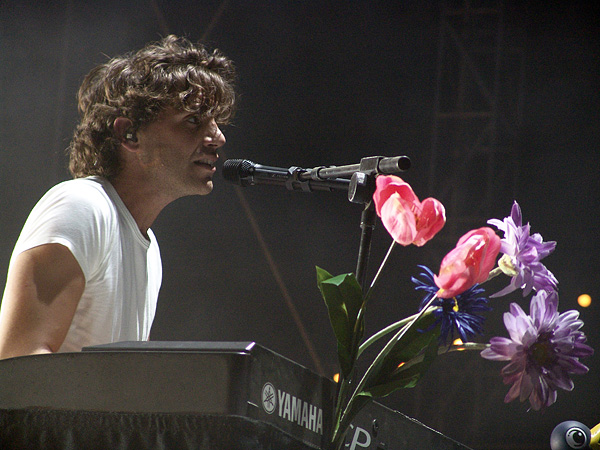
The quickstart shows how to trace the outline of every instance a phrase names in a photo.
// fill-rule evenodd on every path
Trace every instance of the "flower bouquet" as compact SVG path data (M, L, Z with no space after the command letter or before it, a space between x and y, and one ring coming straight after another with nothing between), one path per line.
M555 250L556 242L544 242L539 234L531 234L529 224L524 225L519 204L514 202L510 215L502 220L492 219L487 222L504 234L502 238L489 226L467 232L443 259L436 275L426 266L418 266L424 271L412 279L416 290L424 293L418 313L390 325L364 340L365 316L369 300L391 253L397 244L423 246L442 229L446 221L444 207L437 199L431 198L420 201L409 184L394 175L378 175L373 200L376 212L393 240L370 286L361 286L353 272L334 276L317 266L317 283L326 304L337 343L340 372L332 432L329 450L339 450L343 445L346 432L357 413L374 398L386 396L399 389L414 387L439 354L459 350L477 350L484 359L509 362L501 371L505 384L512 384L505 398L506 403L518 398L522 401L528 400L532 409L541 410L555 403L558 389L572 390L574 386L570 374L585 374L589 370L579 359L593 354L593 349L587 345L577 310L558 313L557 280L541 261ZM484 313L490 309L482 284L501 273L510 277L508 286L488 298L500 297L521 289L524 298L532 293L528 315L518 303L512 303L503 318L510 337L494 337L486 344L471 342L475 336L483 334ZM366 349L376 342L384 342L380 351L362 373L358 373L358 362ZM456 334L460 339L459 344L453 343Z

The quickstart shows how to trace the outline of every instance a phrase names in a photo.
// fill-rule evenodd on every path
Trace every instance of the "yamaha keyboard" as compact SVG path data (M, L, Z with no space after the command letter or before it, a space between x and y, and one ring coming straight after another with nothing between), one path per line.
M20 357L0 361L0 448L31 449L152 449L295 450L326 449L330 431L336 385L331 381L253 342L123 342L85 348L80 352ZM460 450L466 447L404 415L373 402L358 415L347 435L345 448L389 450Z

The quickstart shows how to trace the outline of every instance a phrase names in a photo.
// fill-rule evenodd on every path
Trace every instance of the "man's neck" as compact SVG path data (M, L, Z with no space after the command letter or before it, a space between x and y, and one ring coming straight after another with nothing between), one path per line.
M163 209L175 199L169 198L158 188L146 183L141 182L134 177L130 177L125 174L120 174L109 180L121 199L130 212L142 234L147 237L147 232Z

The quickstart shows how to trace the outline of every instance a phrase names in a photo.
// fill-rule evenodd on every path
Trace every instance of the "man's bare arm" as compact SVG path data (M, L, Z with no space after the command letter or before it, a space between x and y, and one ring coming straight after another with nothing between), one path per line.
M17 356L57 351L64 341L85 286L85 277L76 259L65 246L58 244L45 244L26 251L17 256L14 264L9 271L0 313L0 359Z

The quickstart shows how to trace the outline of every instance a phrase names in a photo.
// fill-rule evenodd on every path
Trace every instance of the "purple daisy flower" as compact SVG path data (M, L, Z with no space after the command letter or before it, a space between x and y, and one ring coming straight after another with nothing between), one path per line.
M546 290L555 290L558 282L554 276L540 261L554 251L556 245L555 241L544 242L539 232L530 236L530 224L523 225L521 210L516 200L512 207L510 216L503 219L491 219L487 222L504 232L504 237L501 241L501 252L505 255L499 260L499 265L503 272L512 277L510 284L499 292L489 297L500 297L521 288L523 289L523 296L527 296L533 289L537 291Z
M572 310L559 314L557 309L558 305L558 296L555 291L540 290L532 299L530 306L530 315L526 315L518 304L511 303L510 312L504 313L504 322L511 338L495 337L490 340L490 347L481 352L481 356L489 360L510 361L501 371L505 384L513 384L505 398L506 403L518 398L522 401L528 399L533 409L538 410L549 406L555 402L558 388L570 391L574 386L569 374L584 374L588 372L588 368L580 362L579 358L593 355L593 349L585 344L586 338L581 329L583 323L579 318L579 312Z
M471 341L472 337L477 334L483 334L482 328L485 318L477 313L492 310L487 304L489 299L481 296L485 291L477 284L453 298L438 298L430 305L442 307L433 313L437 317L433 326L441 325L439 340L440 345L447 343L451 344L454 339L454 330L456 330L462 341L467 342ZM424 290L426 294L421 303L420 310L424 308L439 290L434 280L434 274L427 266L418 266L425 271L420 274L421 280L415 277L411 278L416 290Z

